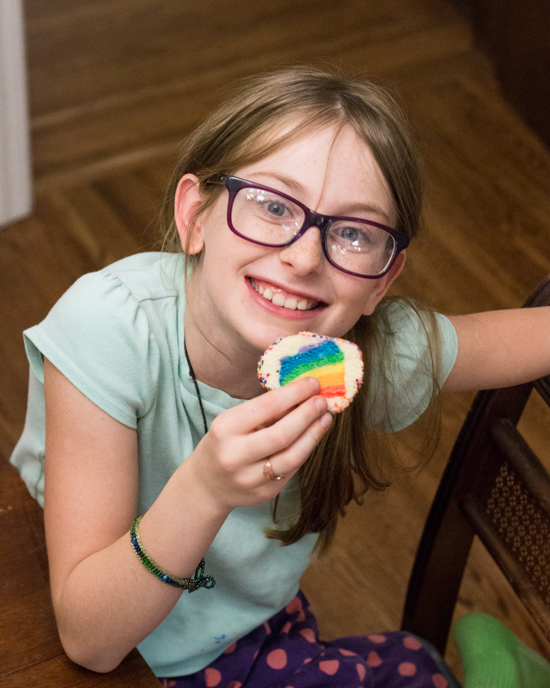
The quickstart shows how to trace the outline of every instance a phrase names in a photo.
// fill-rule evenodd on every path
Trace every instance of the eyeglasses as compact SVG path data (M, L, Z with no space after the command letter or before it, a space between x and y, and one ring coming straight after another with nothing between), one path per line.
M256 244L269 247L280 247L287 246L298 240L310 227L315 226L320 230L323 252L329 263L341 271L359 277L373 279L386 274L400 252L409 245L409 237L404 233L373 221L348 217L322 215L310 209L292 197L269 187L232 176L223 175L210 179L210 183L223 183L229 192L227 215L228 226L237 236Z

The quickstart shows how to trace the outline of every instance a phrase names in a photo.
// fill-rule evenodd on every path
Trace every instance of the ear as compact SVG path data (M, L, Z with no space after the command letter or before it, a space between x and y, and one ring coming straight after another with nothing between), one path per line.
M369 294L363 315L372 315L375 308L383 297L385 296L390 286L402 271L406 261L406 252L402 251L398 256L387 273L376 281L373 291Z
M174 213L175 221L183 250L190 255L199 253L202 249L204 245L201 229L201 219L196 219L196 214L201 207L202 201L200 193L199 180L195 175L190 174L186 174L179 181L176 191L174 203Z

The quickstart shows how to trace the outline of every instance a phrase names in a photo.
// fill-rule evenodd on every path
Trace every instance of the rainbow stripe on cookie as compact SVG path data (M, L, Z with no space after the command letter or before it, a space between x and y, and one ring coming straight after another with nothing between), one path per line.
M258 363L258 376L263 386L268 389L275 389L302 377L311 376L317 378L322 386L319 395L327 398L328 408L331 413L338 413L348 406L360 387L363 380L363 364L361 352L358 346L344 339L330 337L308 332L300 332L299 334L280 338L265 351Z

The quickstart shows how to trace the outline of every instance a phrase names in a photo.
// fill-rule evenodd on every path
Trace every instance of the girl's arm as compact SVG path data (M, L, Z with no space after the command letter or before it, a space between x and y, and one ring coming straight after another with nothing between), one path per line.
M46 359L45 364L46 438L45 520L53 603L62 644L71 659L93 670L103 672L111 670L166 617L182 593L158 580L139 562L130 544L129 530L136 511L138 480L136 431L119 423L91 402ZM233 507L258 503L274 497L309 454L327 427L326 402L315 396L319 383L303 381L271 392L220 415L196 450L181 464L141 522L140 533L144 547L158 564L177 577L190 577ZM285 480L266 481L262 467L269 456L276 471L285 473Z
M135 431L119 423L95 405L45 360L46 435L45 519L52 597L61 640L68 655L76 662L96 671L108 671L116 667L126 654L160 623L178 600L181 593L155 579L138 560L130 544L129 529L135 515L137 494L137 439ZM226 516L187 492L177 477L143 520L141 535L152 556L169 568L172 563L175 575L190 577ZM174 562L158 542L167 537L166 530L174 543L179 543L180 561ZM190 519L195 519L196 527L189 528ZM178 486L181 492L176 502Z
M550 306L510 310L493 311L470 315L456 316L450 318L457 332L458 338L458 354L456 362L442 389L447 392L500 388L520 384L550 374Z

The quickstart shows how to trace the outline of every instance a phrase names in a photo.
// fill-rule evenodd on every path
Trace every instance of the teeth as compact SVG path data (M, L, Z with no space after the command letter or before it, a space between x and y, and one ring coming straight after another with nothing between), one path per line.
M288 309L295 310L297 307L297 301L296 299L291 297L291 298L286 299L284 303L284 307Z
M281 292L273 293L272 289L263 287L262 285L258 285L253 279L250 279L251 284L256 291L266 299L270 301L277 306L292 310L299 310L303 311L314 307L314 304L310 307L308 304L308 300L304 299L299 301L294 297L285 298Z

